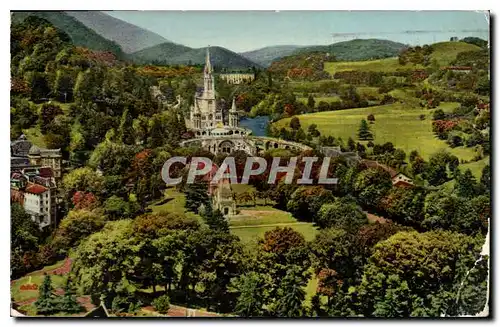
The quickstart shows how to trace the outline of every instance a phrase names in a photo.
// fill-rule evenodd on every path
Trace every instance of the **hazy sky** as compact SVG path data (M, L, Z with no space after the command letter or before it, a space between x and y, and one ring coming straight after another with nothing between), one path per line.
M204 11L112 11L107 13L117 18L152 31L171 41L192 47L222 46L237 52L246 51L272 45L304 45L329 44L354 38L353 36L343 34L334 38L332 33L357 33L357 38L383 38L410 44L423 44L446 40L453 36L477 36L486 39L488 35L488 25L484 12L447 11L421 12L415 11L371 11L284 11L280 12L258 11ZM464 30L483 30L483 32L464 32ZM406 31L429 31L417 33L410 33Z

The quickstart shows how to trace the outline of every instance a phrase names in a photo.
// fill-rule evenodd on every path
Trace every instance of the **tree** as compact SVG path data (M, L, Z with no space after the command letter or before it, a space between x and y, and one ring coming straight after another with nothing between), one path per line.
M364 270L363 280L356 290L359 296L359 301L361 312L365 317L437 317L442 316L473 315L481 310L484 306L486 288L487 264L484 260L477 262L482 241L462 234L442 231L425 233L411 232L400 232L377 244L374 252Z
M433 114L433 120L443 120L447 117L446 116L443 110L441 109L436 109Z
M375 122L375 118L374 114L370 114L367 116L367 120L371 123Z
M89 167L85 167L81 168L75 169L64 175L62 183L63 189L67 199L71 199L76 191L80 191L93 193L94 195L99 194L102 190L104 182L104 178Z
M319 137L321 135L317 128L317 126L316 124L312 124L308 126L308 134L309 134L313 137Z
M367 223L367 215L358 207L356 203L343 198L337 198L331 203L324 204L319 211L316 223L320 228L337 228L352 231L356 231L363 225Z
M210 205L210 200L208 196L208 187L207 183L203 182L198 182L187 185L185 191L186 198L185 207L190 211L197 213L201 205L207 206Z
M301 126L299 118L298 118L294 116L294 117L291 118L290 123L290 128L292 128L292 129L297 131L298 130L299 130Z
M369 207L375 207L385 195L392 187L392 182L390 174L386 170L379 168L369 168L358 174L354 183L354 191L360 203Z
M274 306L274 314L279 317L303 317L305 314L305 309L303 305L305 298L305 287L309 278L309 273L302 274L300 269L293 265L288 267L287 272L278 289L278 297Z
M488 194L491 192L491 174L490 165L488 164L483 168L480 181L480 185L482 185L482 186Z
M217 210L212 210L209 205L209 208L205 210L205 211L202 216L209 227L211 229L216 232L229 233L229 225L228 221L224 216L220 210L216 209Z
M166 314L169 311L170 307L170 301L168 295L164 294L166 295L162 295L153 300L153 303L155 310L162 314Z
M269 231L265 232L264 237L260 242L263 251L275 254L277 255L277 262L282 263L286 261L285 257L292 249L305 245L305 240L302 234L299 233L290 227L277 227Z
M141 260L139 254L141 249L138 238L134 237L131 220L119 220L121 221L108 222L102 231L93 234L83 240L76 250L75 258L72 269L79 283L79 287L84 294L89 294L102 295L106 304L110 306L115 302L114 307L119 307L118 302L125 297L124 305L129 306L128 295L136 291L135 283L132 282L133 275Z
M10 210L11 214L11 256L10 260L11 264L11 277L14 278L22 276L31 265L30 263L24 260L29 253L33 254L33 250L38 248L38 247L41 242L41 233L38 226L26 212L22 206L15 202L11 204Z
M50 125L58 115L62 115L64 113L63 112L60 106L52 104L44 103L46 104L43 104L40 110L39 119L40 130L42 134L45 134L49 131Z
M472 174L471 170L467 169L463 174L458 173L456 179L455 189L458 196L466 198L471 198L477 195L477 186L475 178Z
M70 248L78 244L86 237L100 230L104 227L106 219L100 210L97 209L92 211L86 210L71 210L65 218L63 218L55 233L53 243L56 248L63 253L64 253Z
M297 218L310 221L315 219L319 210L323 204L327 203L333 200L333 195L331 191L327 190L321 186L301 186L295 190L287 204L287 211L291 212Z
M311 110L314 109L315 105L315 101L313 96L310 94L309 94L307 102L307 105Z
M363 119L364 120L361 120L360 126L358 130L358 138L361 140L372 140L373 138L373 136L368 125L367 121Z
M49 315L57 311L55 303L55 297L53 293L53 289L50 275L46 274L44 278L43 282L39 289L39 296L34 304L36 308L38 314Z
M261 317L266 315L267 311L265 308L269 301L269 298L271 285L270 276L252 271L236 278L232 283L238 294L237 303L236 302L235 313L241 317Z
M62 312L69 313L78 313L84 310L77 301L75 295L75 291L73 287L72 282L70 277L67 277L64 289L64 293L61 297L57 299L57 310Z
M129 203L122 198L114 195L107 199L104 203L104 210L107 215L113 220L129 217L132 213Z

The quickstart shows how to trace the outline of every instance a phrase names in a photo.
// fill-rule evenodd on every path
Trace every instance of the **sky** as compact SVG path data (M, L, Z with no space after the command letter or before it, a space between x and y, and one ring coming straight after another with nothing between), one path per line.
M415 45L449 40L452 35L461 38L468 36L476 36L487 40L489 25L484 12L460 11L314 11L283 11L279 12L265 11L106 11L105 13L156 33L173 42L196 48L208 46L221 46L236 52L242 52L275 45L324 45L356 38L381 38ZM334 38L333 33L339 33Z

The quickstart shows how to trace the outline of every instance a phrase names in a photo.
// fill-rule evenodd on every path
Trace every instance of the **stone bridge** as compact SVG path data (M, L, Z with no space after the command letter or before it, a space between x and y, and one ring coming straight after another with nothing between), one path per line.
M306 145L299 143L276 138L266 137L238 135L222 135L220 136L214 135L190 139L180 143L180 145L184 147L193 146L199 146L215 154L220 153L230 153L237 150L241 150L251 155L257 155L262 152L272 149L284 149L297 151L312 150L312 148Z

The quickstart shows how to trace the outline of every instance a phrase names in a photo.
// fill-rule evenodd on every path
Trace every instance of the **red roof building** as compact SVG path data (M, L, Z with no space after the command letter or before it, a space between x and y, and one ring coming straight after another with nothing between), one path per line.
M26 187L25 192L35 194L41 194L48 191L49 190L45 187L41 185L37 184L30 184Z

